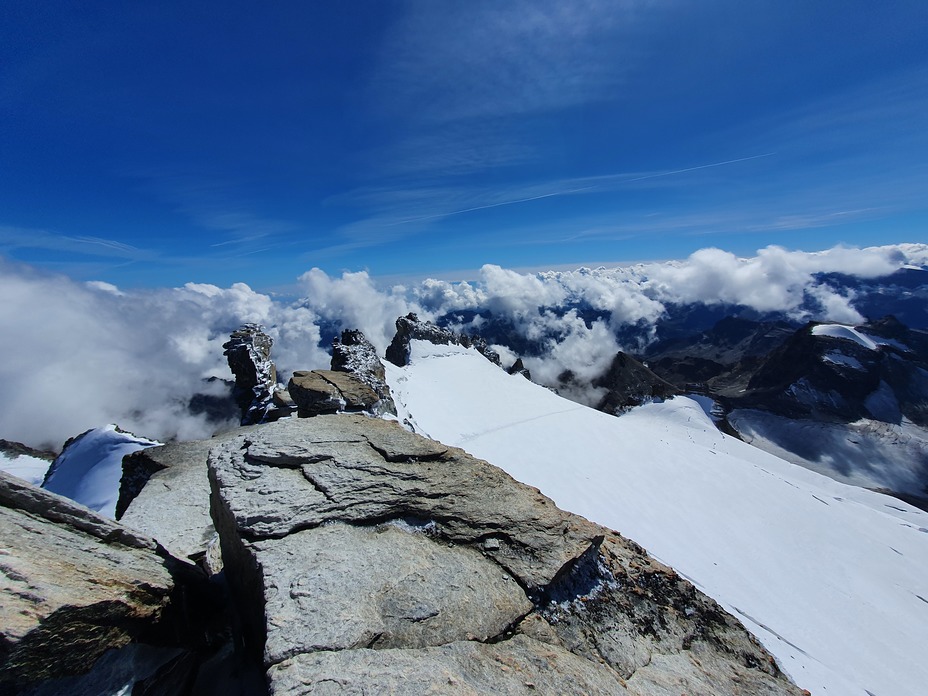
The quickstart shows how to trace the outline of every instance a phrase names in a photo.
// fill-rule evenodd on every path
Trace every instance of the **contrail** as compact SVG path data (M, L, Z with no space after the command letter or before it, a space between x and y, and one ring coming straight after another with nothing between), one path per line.
M533 201L551 197L571 194L584 191L595 190L597 186L586 186L529 197L446 212L402 219L389 225L393 226L418 221L447 217L470 212ZM627 183L715 167L767 157L775 155L776 151L762 154L675 170L656 173L623 180L619 183ZM621 175L611 175L600 178L610 178Z
M767 153L714 163L702 165L676 170L656 173L623 180L625 182L631 182L671 175L720 166L741 162L767 157L777 154L776 152Z
M391 224L393 225L403 224L410 222L443 217L475 211L532 201L550 197L570 194L595 188L592 186L584 187L561 191L554 192L546 194L503 202L447 212L404 219Z

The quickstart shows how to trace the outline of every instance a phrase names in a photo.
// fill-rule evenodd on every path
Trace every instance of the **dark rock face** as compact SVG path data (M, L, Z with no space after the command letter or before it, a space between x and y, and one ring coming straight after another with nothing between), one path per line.
M661 378L684 390L696 388L700 391L737 393L744 388L765 357L791 337L798 327L783 321L762 322L730 316L721 319L707 330L689 335L676 336L653 344L639 357Z
M381 403L377 415L388 413L396 414L396 407L386 381L385 371L375 348L359 330L344 330L339 338L333 340L331 368L332 371L349 373L367 385L377 393Z
M507 369L508 374L520 374L527 379L531 381L531 373L524 365L522 358L521 357L516 359L512 366Z
M297 407L299 417L308 417L345 411L371 411L380 400L379 395L369 386L350 373L325 370L315 371L295 371L288 384L288 393Z
M258 427L213 448L209 456L212 514L221 539L225 566L244 616L246 646L263 657L272 694L323 692L337 682L339 693L627 693L800 694L778 672L771 658L732 617L668 568L655 562L639 547L616 534L557 508L535 489L519 484L500 470L457 449L408 433L393 422L343 414L280 421Z
M616 413L631 407L643 404L655 399L666 399L680 393L678 389L655 374L644 365L624 352L618 352L608 371L593 382L593 386L607 389L596 409L609 413Z
M495 364L500 365L500 359L498 354L490 348L485 340L479 336L460 335L448 329L439 327L429 322L420 320L416 314L411 313L403 317L398 318L396 322L397 332L386 352L386 359L395 365L402 367L409 363L409 344L411 340L422 340L430 342L436 345L461 345L467 347L473 347Z
M903 416L923 427L928 425L928 335L908 329L890 316L882 320L855 328L871 345L863 345L854 339L817 333L817 325L825 329L829 326L811 323L802 328L766 359L748 383L748 390L732 401L740 407L753 407L792 417L808 417L849 422L864 418L899 424Z
M44 450L38 450L27 446L21 443L0 439L0 452L10 457L24 456L28 456L47 461L50 463L58 456L55 452Z
M402 367L408 364L409 358L409 342L414 339L425 340L437 345L455 345L459 343L457 335L451 330L439 327L429 322L420 321L415 313L411 313L396 320L397 331L385 355L386 359L395 365Z
M181 588L197 576L194 570L169 557L154 541L60 497L0 472L0 537L5 551L0 556L0 575L6 580L0 588L0 693L18 693L48 680L68 678L86 673L105 652L141 642L162 644L180 628L176 599ZM164 659L170 661L184 651L175 643Z
M272 405L272 398L276 383L276 368L270 357L273 342L260 325L246 324L231 334L230 340L222 345L231 370L235 376L234 396L242 412L241 423L245 425L261 422L265 420Z

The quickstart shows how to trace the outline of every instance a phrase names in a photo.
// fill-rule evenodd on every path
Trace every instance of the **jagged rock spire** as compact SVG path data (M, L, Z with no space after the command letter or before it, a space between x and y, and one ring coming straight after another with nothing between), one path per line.
M236 379L233 394L242 412L241 424L246 425L262 422L271 408L276 382L276 367L270 358L273 341L264 331L264 326L252 323L247 323L232 333L229 341L222 345L230 367Z

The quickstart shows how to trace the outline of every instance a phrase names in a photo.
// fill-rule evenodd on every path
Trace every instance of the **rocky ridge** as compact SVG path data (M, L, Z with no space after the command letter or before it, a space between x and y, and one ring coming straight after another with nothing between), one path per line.
M342 331L341 336L333 341L331 367L332 371L348 373L368 386L378 395L380 402L375 415L391 414L396 415L396 407L386 381L385 370L375 348L360 330L349 330Z
M438 345L458 345L475 348L489 360L497 365L501 364L500 357L481 336L460 334L427 321L421 321L414 312L397 319L396 324L397 331L385 354L387 360L400 367L405 366L409 360L409 345L411 340L423 340Z
M407 693L627 693L800 694L734 617L631 541L558 508L536 489L520 484L500 470L459 450L408 432L396 422L370 416L368 411L285 419L236 429L210 440L151 447L125 458L118 507L121 525L22 483L0 498L3 514L27 515L5 524L29 534L37 517L56 527L41 532L53 550L37 561L77 587L68 591L97 607L97 594L80 590L90 577L100 595L109 598L104 630L92 626L76 657L72 645L55 668L19 657L29 645L42 646L85 633L85 613L58 612L45 595L48 579L31 580L30 568L2 567L13 583L1 592L51 608L53 620L38 616L40 642L27 630L4 637L0 674L14 693L94 693L131 687L147 694L266 693L248 665L262 664L270 694L402 692ZM383 368L361 335L344 336L331 374L364 388L381 404L375 381ZM30 544L3 530L17 545L11 556L33 560ZM208 616L183 610L195 594ZM83 558L84 551L103 560L103 567ZM88 573L60 569L83 565ZM11 611L29 614L13 602ZM93 536L91 544L74 533Z
M245 425L266 421L274 406L273 398L277 382L276 367L270 358L273 341L264 331L261 325L247 323L231 334L230 340L222 345L231 370L235 377L233 395L241 410L241 423Z
M734 619L688 583L621 536L556 508L550 500L483 461L403 430L398 424L364 416L338 415L271 423L215 447L208 458L213 510L228 574L241 606L251 608L244 620L247 644L262 653L272 694L311 693L338 685L337 693L383 692L405 683L405 693L522 693L541 687L543 692L660 693L672 688L694 693L739 694L800 693L781 676L771 658Z

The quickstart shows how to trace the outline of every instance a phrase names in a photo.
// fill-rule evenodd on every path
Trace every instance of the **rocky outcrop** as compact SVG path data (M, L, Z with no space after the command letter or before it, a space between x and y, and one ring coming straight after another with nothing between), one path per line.
M758 408L792 418L810 418L828 421L853 422L863 418L898 424L904 417L925 428L928 422L928 338L921 332L911 331L892 317L886 317L880 321L855 327L811 322L794 333L792 337L767 357L745 388L729 400L736 408Z
M680 393L678 389L655 374L647 367L627 354L620 351L615 356L608 370L593 382L593 386L606 389L606 393L601 399L596 408L607 413L616 413L658 399L666 399Z
M284 420L254 428L212 448L209 458L213 518L221 539L226 572L242 608L246 644L264 659L272 694L291 694L338 689L338 693L628 693L799 694L739 623L672 570L650 559L642 549L615 533L560 510L537 490L516 482L504 472L459 450L409 433L394 423L355 414Z
M327 370L295 371L288 384L289 395L298 409L297 413L301 417L309 417L325 414L333 414L341 411L356 412L364 411L373 412L380 399L379 395L370 387L352 374Z
M266 420L269 412L273 406L273 396L277 383L276 368L270 357L273 340L265 333L260 325L247 323L230 335L230 340L223 344L224 353L227 357L229 366L235 377L235 384L233 394L241 410L241 425L253 424Z
M398 366L405 366L409 360L409 345L411 340L421 340L430 342L437 345L461 345L467 347L473 347L495 364L500 365L499 355L489 347L487 343L482 337L476 336L460 335L449 329L442 328L430 322L420 320L416 314L411 313L397 319L396 324L397 332L386 352L385 359Z
M129 527L154 538L174 556L194 561L209 561L206 557L215 541L215 531L209 512L209 486L206 469L206 461L211 448L240 434L243 429L236 429L217 436L210 440L180 442L144 449L124 457L118 502L116 508L116 518ZM207 570L215 570L216 564L207 562L205 566Z
M380 400L378 411L375 415L386 413L396 414L396 407L386 380L385 370L375 348L359 330L344 330L340 337L333 340L331 367L333 371L350 373L367 385L376 392Z
M57 453L47 450L39 450L28 446L21 443L0 439L0 454L4 454L11 458L22 456L26 456L46 461L50 463L57 457Z
M167 556L151 538L136 533L70 501L0 472L0 693L18 693L52 680L66 680L87 672L104 653L122 650L125 646L149 643L171 648L158 654L153 672L190 654L183 646L171 641L184 627L185 618L179 607L180 594L194 587L196 570ZM75 693L79 691L55 687L45 693Z
M520 374L530 381L531 381L531 374L528 368L526 368L521 357L516 359L516 361L506 370L510 374Z

